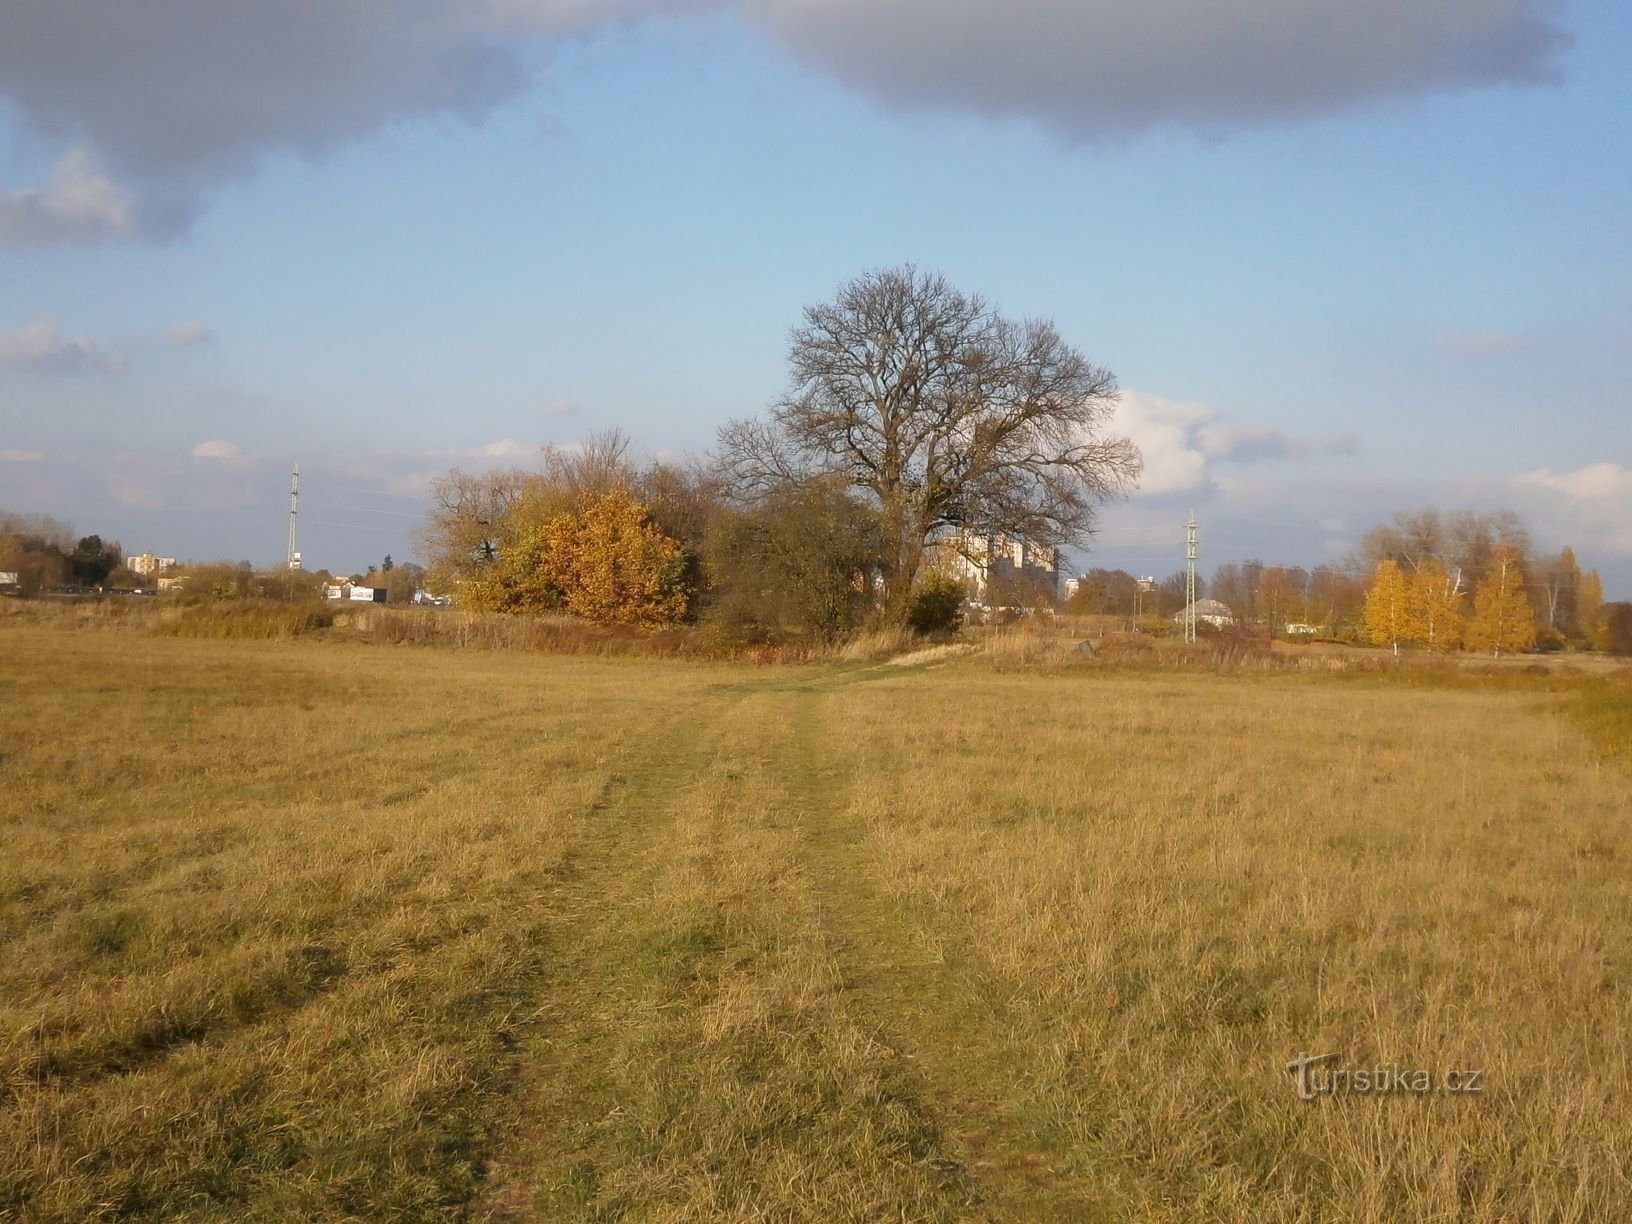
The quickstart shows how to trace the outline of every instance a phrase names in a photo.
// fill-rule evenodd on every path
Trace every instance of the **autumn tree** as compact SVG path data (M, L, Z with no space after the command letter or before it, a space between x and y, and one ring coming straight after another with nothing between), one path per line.
M72 571L68 557L75 544L72 527L47 515L0 513L0 570L16 573L22 594L33 594L42 589L67 583Z
M1130 617L1142 610L1142 594L1138 579L1121 569L1111 570L1096 567L1088 570L1079 577L1074 592L1065 604L1065 610L1078 614L1106 614Z
M1490 650L1495 656L1529 649L1535 643L1536 631L1532 610L1525 589L1525 573L1520 552L1515 546L1504 542L1497 547L1491 559L1489 570L1480 584L1474 598L1473 612L1465 630L1466 644L1471 651Z
M1580 565L1576 562L1574 549L1566 546L1555 556L1542 558L1535 566L1536 613L1538 618L1546 628L1564 638L1577 637L1581 628L1579 613L1582 574Z
M1389 645L1397 656L1401 644L1419 640L1420 631L1414 615L1409 584L1398 563L1390 559L1378 565L1366 595L1364 613L1364 622L1368 638L1375 645Z
M1131 487L1142 465L1133 443L1106 432L1118 397L1114 376L1063 341L1051 322L1005 318L980 297L962 294L942 278L908 266L865 274L844 286L833 301L808 308L790 343L791 389L764 421L735 421L719 434L720 459L734 484L744 488L818 471L840 476L879 516L882 541L881 572L886 616L903 624L911 606L912 588L930 543L944 534L1009 535L1039 546L1062 546L1090 535L1098 503Z
M1458 648L1461 642L1464 618L1461 599L1456 582L1445 565L1436 558L1429 558L1409 579L1413 622L1421 634L1421 640L1432 652L1447 653Z
M685 619L691 596L685 585L686 565L683 547L653 523L649 509L622 488L585 495L578 513L556 517L541 530L548 581L561 591L566 612L600 623L629 625L649 629L666 627Z
M1330 634L1347 634L1362 621L1366 586L1356 575L1345 570L1324 567L1317 569L1311 574L1306 597L1306 616L1310 623L1323 627Z
M879 564L881 548L876 514L854 497L843 479L819 477L782 482L744 503L719 508L708 532L704 553L710 603L705 617L713 632L734 642L761 642L785 637L831 641L859 626L872 608L872 577Z
M1632 656L1632 603L1616 602L1602 605L1597 641L1598 647L1609 653L1622 656Z
M1507 510L1491 512L1461 510L1445 513L1431 509L1395 513L1390 523L1373 528L1363 535L1356 569L1370 573L1384 560L1393 560L1408 575L1416 573L1433 560L1445 565L1457 594L1467 591L1474 577L1486 573L1498 546L1505 544L1517 551L1521 558L1529 556L1530 536L1519 515Z
M1582 635L1590 639L1595 629L1600 623L1603 604L1603 594L1601 578L1596 570L1587 570L1581 575L1576 594L1576 618L1578 629Z
M1271 565L1260 572L1254 594L1254 603L1257 616L1264 621L1271 636L1278 636L1289 621L1302 620L1305 614L1307 575L1302 569Z
M431 583L448 589L489 569L509 549L554 517L575 512L587 495L634 487L640 474L630 455L631 439L621 431L613 430L592 435L580 445L540 448L537 469L509 468L470 474L456 468L431 483L432 508L420 533L420 552L426 559Z
M690 604L683 547L653 524L648 508L636 500L627 489L615 488L602 492L584 492L576 510L558 514L517 534L498 559L467 585L467 600L478 610L533 613L559 611L604 624L622 624L651 630L674 624L685 618Z

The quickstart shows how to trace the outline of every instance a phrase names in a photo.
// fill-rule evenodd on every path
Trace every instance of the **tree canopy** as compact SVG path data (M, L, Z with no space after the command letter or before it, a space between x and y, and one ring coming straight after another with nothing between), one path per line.
M739 491L761 489L814 472L837 473L879 514L883 545L880 557L886 609L898 621L908 616L912 588L930 540L950 532L1011 535L1045 547L1080 541L1092 532L1096 505L1130 488L1142 468L1138 451L1130 441L1107 433L1118 395L1115 377L1063 341L1051 321L1007 319L979 296L960 293L943 278L908 265L863 275L846 284L832 301L809 307L789 340L790 389L764 421L735 421L720 433L720 453L728 479Z

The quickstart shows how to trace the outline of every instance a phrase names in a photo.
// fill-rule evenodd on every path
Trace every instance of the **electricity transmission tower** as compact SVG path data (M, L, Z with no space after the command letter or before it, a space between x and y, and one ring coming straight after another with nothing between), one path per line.
M1196 577L1197 553L1197 534L1198 526L1193 510L1187 525L1186 605L1184 613L1184 642L1193 643L1197 640L1196 627L1197 620L1196 609L1197 592Z
M291 481L287 550L287 568L291 571L301 570L301 558L297 543L297 526L299 471L298 462L294 464Z

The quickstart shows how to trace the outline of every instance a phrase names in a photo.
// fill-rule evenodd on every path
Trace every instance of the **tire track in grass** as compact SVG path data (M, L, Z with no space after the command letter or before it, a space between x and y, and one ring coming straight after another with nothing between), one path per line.
M798 698L776 681L713 694L719 704L687 722L613 796L566 890L575 912L550 937L561 953L518 1056L523 1081L509 1112L512 1134L490 1167L490 1191L475 1214L488 1220L839 1220L950 1221L966 1217L968 1189L943 1153L908 1065L856 1019L803 862L801 820L780 776Z
M1024 1067L1000 1002L981 986L979 964L966 963L874 884L866 823L852 813L847 800L856 783L852 767L830 748L824 731L823 704L846 685L818 682L800 690L793 709L794 730L780 763L782 781L803 829L803 854L819 896L821 918L839 961L851 1009L912 1067L935 1117L949 1155L973 1187L974 1201L968 1218L995 1221L1095 1221L1117 1219L1112 1208L1063 1165L1049 1135L1024 1119Z

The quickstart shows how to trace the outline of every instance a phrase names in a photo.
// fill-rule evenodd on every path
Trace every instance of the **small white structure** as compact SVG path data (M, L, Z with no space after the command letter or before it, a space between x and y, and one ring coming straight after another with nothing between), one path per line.
M1194 604L1194 614L1196 622L1205 622L1217 628L1223 628L1234 624L1236 619L1228 606L1219 601L1211 599L1201 599ZM1173 615L1174 623L1185 624L1188 608Z
M385 603L387 594L385 588L375 588L348 581L325 585L322 592L324 600L377 603Z
M1322 627L1302 622L1294 622L1286 624L1284 632L1289 636L1317 636L1324 631Z

